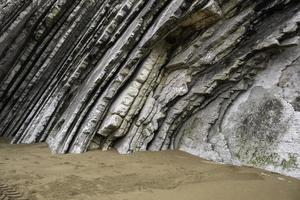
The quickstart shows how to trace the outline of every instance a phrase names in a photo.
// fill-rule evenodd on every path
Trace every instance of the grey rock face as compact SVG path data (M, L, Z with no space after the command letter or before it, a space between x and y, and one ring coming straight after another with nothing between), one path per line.
M0 136L10 137L13 143L33 143L46 141L53 153L81 153L91 149L106 149L115 148L121 153L149 150L154 151L169 149L180 149L205 158L220 162L254 166L293 176L300 177L300 37L299 29L300 19L300 2L291 0L256 1L234 0L148 0L22 0L14 1L6 0L0 2Z

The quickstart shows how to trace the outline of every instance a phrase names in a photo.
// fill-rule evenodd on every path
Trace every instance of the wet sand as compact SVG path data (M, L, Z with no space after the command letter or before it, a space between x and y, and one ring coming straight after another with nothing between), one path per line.
M26 145L11 145L5 140L0 138L0 182L22 193L27 198L31 200L153 200L277 200L300 200L300 180L287 177L257 169L216 164L179 151L142 152L126 155L120 155L114 151L101 152L94 151L79 155L51 155L46 144Z

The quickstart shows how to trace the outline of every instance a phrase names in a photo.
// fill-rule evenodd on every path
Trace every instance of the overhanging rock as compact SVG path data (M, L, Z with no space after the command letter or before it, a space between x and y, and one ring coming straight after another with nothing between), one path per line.
M91 149L103 149L115 148L121 153L148 150L180 149L202 157L220 162L254 166L293 176L300 177L300 50L299 42L300 2L291 0L255 1L243 0L37 0L3 0L0 5L0 136L10 137L13 143L34 143L46 141L54 153L81 153Z

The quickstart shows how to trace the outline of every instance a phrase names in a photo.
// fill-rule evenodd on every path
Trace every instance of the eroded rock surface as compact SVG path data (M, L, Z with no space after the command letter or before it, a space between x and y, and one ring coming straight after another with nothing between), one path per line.
M252 1L238 0L97 0L5 0L0 2L0 135L11 138L13 143L33 143L46 141L54 153L81 153L91 149L106 149L115 148L121 153L146 150L180 149L202 157L220 162L254 166L293 176L300 177L300 48L299 44L300 2L293 0Z

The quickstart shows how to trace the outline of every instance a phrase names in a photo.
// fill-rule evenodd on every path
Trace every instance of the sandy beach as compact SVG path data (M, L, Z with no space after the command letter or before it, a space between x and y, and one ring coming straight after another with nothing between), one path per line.
M0 194L10 189L12 193L10 199L49 200L142 200L183 200L255 200L300 200L300 180L295 179L257 169L251 168L217 164L196 157L180 151L142 152L126 155L120 155L115 151L93 151L78 155L71 154L63 155L51 155L46 144L24 145L10 145L7 140L0 139Z

